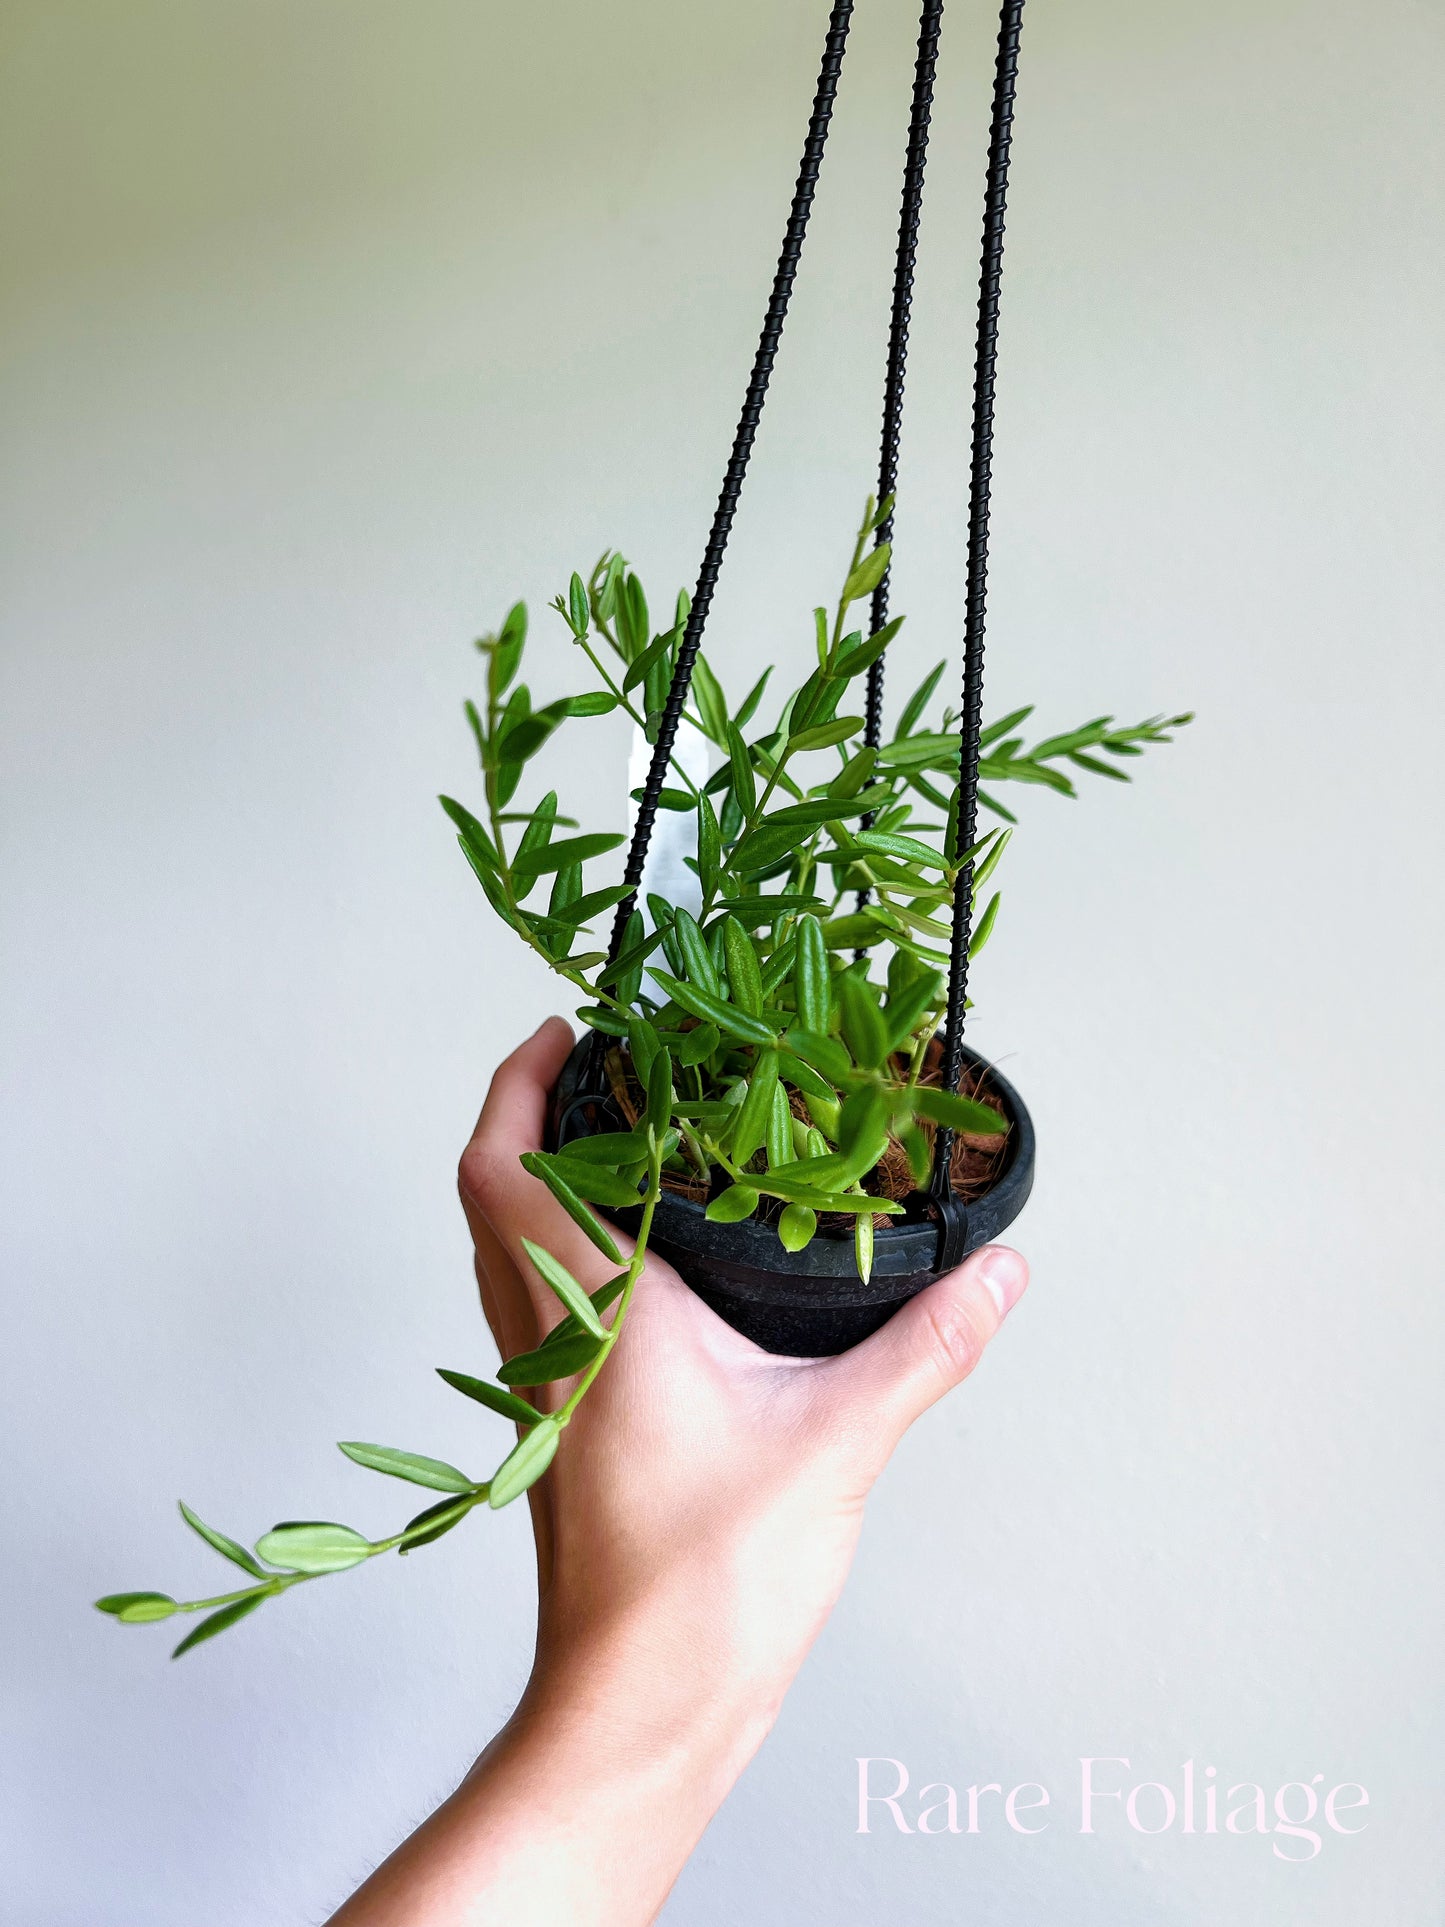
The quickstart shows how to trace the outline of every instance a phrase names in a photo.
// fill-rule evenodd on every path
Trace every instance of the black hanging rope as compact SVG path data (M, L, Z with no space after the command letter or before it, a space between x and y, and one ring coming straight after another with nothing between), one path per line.
M942 0L924 0L920 21L911 116L904 170L882 420L878 494L880 504L896 492L912 295L937 56L943 10ZM868 671L864 743L876 749L881 743L884 663L881 656ZM888 620L890 571L885 571L872 595L870 634L876 634ZM893 517L891 509L877 531L878 542L892 541ZM858 895L858 909L864 908L869 894L865 889ZM863 827L871 827L872 813L863 819Z
M987 586L988 544L996 355L1008 170L1023 0L1004 0L998 41L983 229L974 395L962 715L960 722L960 780L957 811L957 849L969 850L976 835L979 747ZM956 880L943 1067L943 1089L956 1091L962 1067L973 887L973 864L967 863ZM942 1125L936 1134L931 1192L943 1223L939 1267L958 1262L964 1239L963 1215L953 1195L950 1175L954 1133Z
M675 666L639 808L624 876L628 894L617 907L609 948L609 961L615 962L621 951L643 872L658 803L716 583L745 476L785 320L816 187L853 11L853 0L837 0L832 9L819 78L790 213L747 392Z

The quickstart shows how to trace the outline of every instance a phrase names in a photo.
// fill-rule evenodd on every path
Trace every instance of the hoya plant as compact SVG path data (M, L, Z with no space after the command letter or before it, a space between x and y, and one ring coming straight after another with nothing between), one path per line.
M485 666L484 694L465 706L481 765L477 797L440 799L487 900L503 923L576 993L610 1116L521 1159L614 1270L591 1292L539 1242L526 1252L564 1314L538 1349L502 1362L495 1380L443 1369L444 1382L513 1427L488 1478L410 1451L347 1440L339 1449L359 1465L430 1491L432 1503L379 1541L336 1522L283 1522L248 1549L180 1506L185 1522L244 1576L241 1586L187 1602L156 1592L116 1593L96 1603L125 1624L204 1614L174 1650L178 1656L299 1583L438 1540L477 1508L507 1506L544 1474L579 1406L624 1335L660 1205L684 1197L714 1226L764 1225L781 1255L847 1233L858 1280L870 1278L878 1232L915 1209L942 1128L984 1183L1010 1129L1006 1112L981 1078L968 1093L943 1087L939 1072L952 908L961 885L983 906L973 923L970 956L986 946L1000 913L994 878L1018 820L1002 792L1024 784L1072 798L1081 777L1129 782L1129 764L1191 719L1181 714L1121 726L1109 715L1030 741L1031 706L993 720L981 731L978 802L993 823L966 848L960 848L958 716L930 711L946 665L935 666L901 708L885 741L867 744L860 681L897 638L901 618L867 634L853 620L889 567L888 502L868 505L834 610L814 610L812 671L779 701L766 673L736 703L700 654L680 723L707 743L714 773L697 782L674 755L659 804L690 819L695 888L687 905L652 894L631 905L614 945L605 936L631 892L605 875L623 835L563 816L555 789L519 803L531 768L564 725L621 712L655 744L689 607L682 593L666 626L655 628L641 580L619 553L609 553L552 604L594 687L536 708L523 675L529 620L522 602L477 646ZM626 1256L613 1234L619 1219L634 1239Z

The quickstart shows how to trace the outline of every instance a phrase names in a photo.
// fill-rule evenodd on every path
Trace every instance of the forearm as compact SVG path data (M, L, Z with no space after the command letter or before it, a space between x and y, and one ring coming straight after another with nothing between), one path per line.
M502 1920L515 1927L642 1927L653 1919L702 1832L767 1731L775 1709L758 1696L719 1695L678 1682L677 1672L649 1665L650 1641L643 1637L553 1668L541 1663L518 1710L453 1795L383 1866L334 1918L333 1927L479 1927Z

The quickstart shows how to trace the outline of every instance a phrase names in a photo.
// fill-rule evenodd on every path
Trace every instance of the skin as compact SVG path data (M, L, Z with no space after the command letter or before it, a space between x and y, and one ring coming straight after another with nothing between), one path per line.
M724 1325L661 1260L649 1260L616 1351L578 1410L549 1472L529 1494L538 1560L538 1628L534 1669L520 1705L459 1788L333 1917L333 1927L640 1927L652 1921L705 1826L770 1729L788 1687L838 1597L855 1551L867 1495L905 1429L970 1373L1028 1281L1020 1255L993 1245L919 1295L867 1342L837 1359L797 1360L767 1355ZM541 1145L547 1095L574 1041L568 1025L553 1017L499 1067L460 1169L460 1191L474 1240L483 1309L504 1358L535 1347L562 1311L528 1264L519 1240L532 1236L594 1290L613 1270L516 1159ZM533 1402L554 1410L571 1387L541 1388Z

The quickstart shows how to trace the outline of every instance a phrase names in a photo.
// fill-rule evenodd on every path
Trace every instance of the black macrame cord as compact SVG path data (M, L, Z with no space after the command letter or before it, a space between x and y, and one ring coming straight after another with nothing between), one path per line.
M976 835L996 358L1007 185L1023 0L1004 0L997 49L982 241L973 418L962 713L960 721L960 778L957 807L957 850L969 851ZM973 865L970 860L960 872L955 888L942 1087L956 1091L962 1066L973 899ZM936 1134L930 1191L941 1221L940 1270L961 1260L966 1246L966 1214L952 1192L951 1167L954 1132L941 1124Z
M896 492L910 315L937 55L943 9L942 0L925 0L920 20L911 120L905 160L882 419L878 495L880 505ZM881 744L885 661L880 657L868 670L864 743L876 749ZM889 570L884 573L873 593L870 612L870 634L877 634L888 620ZM894 517L891 508L877 530L878 542L892 542ZM871 895L866 888L857 894L857 907L861 912ZM873 826L870 812L861 820L864 829Z
M628 894L616 908L608 961L620 956L644 869L658 802L759 423L794 284L834 105L854 0L835 0L798 179L752 372L643 790L624 876ZM998 38L983 226L973 408L957 848L971 849L976 831L996 352L1008 170L1023 0L1004 0ZM893 492L897 473L910 309L942 1L923 0L899 231L880 457L879 500ZM961 1070L972 915L972 862L960 872L955 889L944 1045L943 1087L956 1091ZM967 1214L952 1192L951 1167L954 1133L939 1126L928 1193L940 1221L939 1270L953 1266L965 1255ZM881 658L869 671L865 742L877 747L881 738L883 670ZM872 595L872 634L887 620L888 578L886 572ZM594 1036L591 1082L600 1074L604 1038ZM892 513L878 529L878 540L891 540Z

